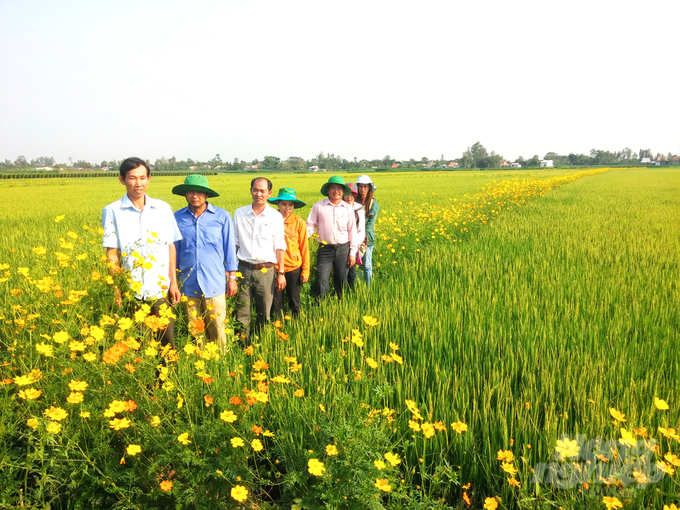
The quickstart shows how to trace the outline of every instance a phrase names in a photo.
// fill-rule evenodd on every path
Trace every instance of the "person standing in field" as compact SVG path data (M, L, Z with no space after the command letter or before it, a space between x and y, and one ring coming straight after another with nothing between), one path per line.
M356 268L363 262L360 262L362 253L365 253L365 245L364 241L365 237L365 212L363 206L355 202L358 193L356 184L352 182L346 184L351 190L350 194L343 197L343 200L349 204L354 208L355 219L357 227L357 237L360 241L359 249L355 253L357 263L349 268L347 278L347 282L350 288L353 289L356 278Z
M287 247L284 256L284 268L286 283L285 290L287 301L293 317L298 317L300 308L300 296L302 285L308 281L310 270L310 256L305 221L294 213L294 209L305 207L306 203L296 198L296 191L291 188L280 188L277 197L269 198L267 202L278 205L279 211L284 220L286 243ZM271 315L276 319L283 318L284 291L277 289L274 294ZM280 266L276 265L277 272L281 270Z
M318 232L318 241L320 245L317 252L315 285L314 291L317 301L326 296L329 291L330 272L334 269L334 284L336 296L340 299L347 281L347 270L355 264L355 255L359 244L353 207L343 200L343 196L351 193L350 189L340 176L333 176L321 187L321 194L328 197L314 204L306 222L308 237Z
M266 202L271 197L272 183L267 178L259 177L252 180L250 189L252 204L236 210L234 216L236 251L239 271L242 275L241 289L236 300L241 304L237 312L237 320L242 324L240 333L246 345L250 345L251 301L255 300L256 316L256 333L269 320L274 291L282 291L286 285L284 255L286 250L285 231L283 217ZM275 270L274 265L278 265L279 271Z
M375 224L380 208L373 195L377 187L368 175L360 175L357 179L358 196L356 201L364 207L366 221L365 225L366 241L366 250L363 259L363 266L364 278L367 286L370 286L372 277L372 257L376 239L375 230Z
M181 299L176 278L176 261L175 242L183 239L168 203L146 196L146 190L151 178L149 165L140 158L132 157L123 161L119 170L119 182L126 187L126 194L119 200L106 206L102 212L103 242L110 271L116 271L121 267L130 271L133 291L139 308L144 304L150 305L150 315L169 321L164 329L159 329L158 336L162 345L170 344L174 349L174 315L171 307ZM120 292L117 288L117 305L121 304Z
M218 193L211 189L207 177L195 174L186 177L184 183L173 188L173 194L186 197L188 206L174 213L182 238L176 242L178 280L182 298L189 321L200 319L204 320L206 340L218 343L222 352L226 351L226 338L224 326L227 317L226 298L235 296L237 292L236 272L238 267L236 258L233 223L229 212L208 202L208 198L219 197Z

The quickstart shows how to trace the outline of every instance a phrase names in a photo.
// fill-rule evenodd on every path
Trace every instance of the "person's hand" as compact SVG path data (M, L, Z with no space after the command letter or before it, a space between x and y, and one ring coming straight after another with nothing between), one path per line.
M227 291L226 296L228 297L232 297L236 295L238 291L238 285L236 280L232 278L229 278L227 282Z
M122 305L122 298L120 290L117 286L114 291L115 296L114 299L114 303L119 307L123 306Z
M300 280L301 284L306 284L309 278L308 276L300 276Z
M356 261L356 257L352 255L350 255L348 259L348 261L349 267L350 267L354 266Z
M279 275L277 276L277 280L276 287L278 291L282 291L286 286L286 280L284 275Z
M172 283L170 286L168 293L168 298L172 305L176 305L180 300L181 296L181 294L176 283Z

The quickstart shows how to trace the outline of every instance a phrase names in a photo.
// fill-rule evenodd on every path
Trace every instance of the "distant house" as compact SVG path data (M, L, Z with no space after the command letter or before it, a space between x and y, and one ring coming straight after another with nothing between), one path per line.
M643 157L640 161L641 164L651 164L651 158L647 157Z
M393 163L391 166L392 169L396 169L399 168L400 163Z
M40 170L47 171L53 170L53 167L45 166L41 167L36 167L36 170Z
M457 168L459 167L459 163L454 161L448 164L448 167L453 168Z
M258 164L252 165L250 168L254 170L255 170L259 169L261 164L259 162Z
M194 165L195 166L190 166L190 170L196 170L198 167Z
M510 165L509 164L506 160L502 159L500 163L501 168L502 167L506 167Z
M509 166L511 168L521 168L522 166L521 164L517 162L512 162L514 163L510 163Z
M319 166L315 165L311 166L309 168L310 173L311 172L318 172L319 170Z
M672 159L671 164L676 165L680 164L680 156L674 156Z
M554 163L553 160L541 160L540 163L540 167L554 167Z
M102 167L101 166L101 171L109 171L110 169L110 167L106 166Z

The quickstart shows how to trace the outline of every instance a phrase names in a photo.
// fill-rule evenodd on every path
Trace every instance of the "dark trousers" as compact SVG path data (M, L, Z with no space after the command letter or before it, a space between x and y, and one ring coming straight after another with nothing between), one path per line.
M349 253L349 243L339 245L320 245L317 252L316 269L315 294L318 301L329 293L330 270L334 270L334 286L336 295L341 299L343 290L347 282L348 261Z
M283 318L284 296L284 292L287 297L287 302L293 317L298 317L300 308L301 283L300 278L302 267L285 273L286 286L283 291L274 290L274 294L271 311L272 318L281 320Z
M357 275L356 274L356 264L348 269L347 279L347 283L349 286L351 290L352 288L353 290Z

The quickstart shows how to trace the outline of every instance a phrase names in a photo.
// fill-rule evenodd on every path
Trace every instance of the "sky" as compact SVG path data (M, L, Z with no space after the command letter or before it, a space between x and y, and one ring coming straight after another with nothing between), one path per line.
M60 162L119 160L129 157L210 160L218 153L224 161L261 159L265 156L311 158L321 152L361 159L457 158L476 141L510 160L553 152L562 154L625 149L680 154L680 107L677 20L680 16L678 0L617 1L603 0L420 0L416 1L160 0L0 0L0 160L49 156Z

